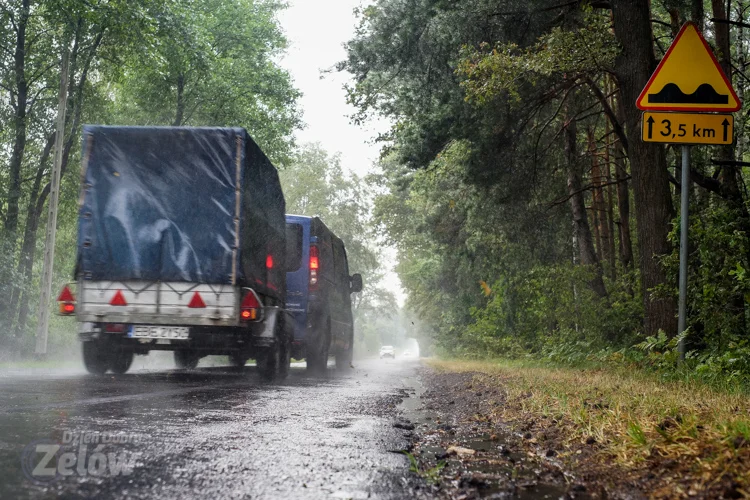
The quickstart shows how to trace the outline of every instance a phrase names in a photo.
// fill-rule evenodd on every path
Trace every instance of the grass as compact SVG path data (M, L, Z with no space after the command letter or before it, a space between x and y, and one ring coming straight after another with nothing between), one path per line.
M0 370L27 369L44 369L67 368L77 368L81 366L81 360L43 359L21 359L23 360L11 361L0 361Z
M410 472L411 472L424 479L431 484L437 483L440 477L440 473L446 465L446 461L441 461L433 467L426 469L421 467L416 457L410 453L404 452L410 463Z
M630 467L675 460L693 482L690 488L705 491L722 478L731 477L739 482L741 494L747 495L750 472L750 397L741 391L721 390L699 382L683 381L666 382L649 373L616 369L579 369L547 366L541 363L506 361L466 361L436 360L429 364L439 370L462 372L477 372L475 379L484 384L501 385L506 397L505 404L493 408L493 417L512 424L532 416L562 423L563 441L571 450L592 438L597 442L599 452L614 457L619 466Z

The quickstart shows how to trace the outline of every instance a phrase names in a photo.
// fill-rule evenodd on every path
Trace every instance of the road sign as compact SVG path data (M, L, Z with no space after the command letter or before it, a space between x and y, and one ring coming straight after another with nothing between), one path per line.
M639 109L649 111L733 112L740 109L741 104L729 80L721 68L706 41L693 23L687 22L681 29L638 98L636 104Z
M733 140L733 116L728 114L682 113L644 112L642 123L642 141L648 142L691 144L709 144L716 145L731 144Z

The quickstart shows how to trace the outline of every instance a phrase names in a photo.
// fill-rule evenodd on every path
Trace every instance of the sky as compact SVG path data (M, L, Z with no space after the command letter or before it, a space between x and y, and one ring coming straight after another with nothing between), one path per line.
M354 108L346 103L346 93L342 86L350 79L348 74L334 71L335 64L347 58L343 44L353 37L357 20L353 12L356 7L370 2L359 0L289 0L289 8L280 14L279 20L290 42L288 53L280 63L291 72L296 87L304 93L300 103L303 111L306 128L297 133L298 142L320 142L330 153L341 152L344 167L360 175L366 174L378 157L380 147L372 142L379 131L387 131L387 123L381 121L360 127L350 123L349 115L354 112Z
M353 37L358 22L353 9L371 3L366 0L288 0L289 8L280 13L279 21L286 34L290 45L287 53L281 61L281 65L291 73L295 86L304 94L299 102L306 127L296 133L297 143L318 142L331 154L341 153L342 167L363 177L371 170L379 155L380 146L373 142L378 134L387 131L389 124L381 119L361 126L353 125L348 117L354 113L354 108L346 103L346 93L343 87L350 77L347 73L339 73L334 70L335 64L345 59L346 55L344 44ZM404 296L396 274L389 268L384 280L384 286L396 294L399 304L403 305ZM395 249L386 249L386 262L395 262Z

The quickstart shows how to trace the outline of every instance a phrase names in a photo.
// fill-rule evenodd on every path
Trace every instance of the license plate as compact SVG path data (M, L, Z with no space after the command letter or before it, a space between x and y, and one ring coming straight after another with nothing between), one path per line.
M134 325L129 333L129 337L138 338L167 339L189 339L189 327L158 326Z

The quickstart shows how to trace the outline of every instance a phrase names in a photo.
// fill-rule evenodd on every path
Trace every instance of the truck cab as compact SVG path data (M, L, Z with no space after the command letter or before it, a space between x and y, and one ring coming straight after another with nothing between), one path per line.
M287 288L286 305L293 327L292 358L306 359L308 370L320 372L325 371L331 353L335 356L337 369L350 368L353 352L353 323L351 294L362 291L362 279L360 274L350 275L345 245L318 217L286 215L287 265Z

